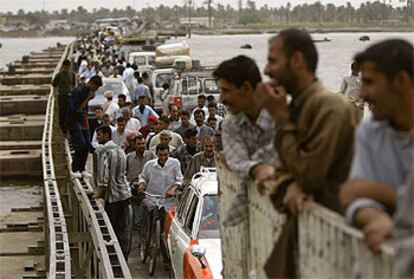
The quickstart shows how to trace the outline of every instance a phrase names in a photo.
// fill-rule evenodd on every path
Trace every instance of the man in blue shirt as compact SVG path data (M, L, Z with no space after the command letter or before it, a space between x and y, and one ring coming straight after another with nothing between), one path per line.
M142 127L143 126L147 125L148 116L153 115L158 118L159 118L159 116L150 106L145 104L146 103L145 96L144 97L143 95L139 97L139 105L133 108L132 112L133 116L138 118L141 122Z
M102 84L102 79L98 76L92 76L87 83L79 86L75 89L71 95L71 99L69 107L68 124L71 142L74 150L74 154L71 168L73 177L78 178L84 177L85 178L90 178L91 176L85 169L87 159L90 145L88 114L88 102L95 97L95 92Z

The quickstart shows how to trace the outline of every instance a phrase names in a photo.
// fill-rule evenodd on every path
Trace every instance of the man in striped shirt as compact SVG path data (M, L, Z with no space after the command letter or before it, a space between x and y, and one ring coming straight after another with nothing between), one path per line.
M95 194L95 198L101 198L105 200L105 210L109 218L125 257L127 257L128 241L128 229L126 225L128 214L128 208L131 196L130 188L125 174L126 172L126 157L124 152L120 146L114 143L111 139L112 129L107 126L102 126L97 129L97 141L103 146L97 150L98 171L97 178L97 190Z

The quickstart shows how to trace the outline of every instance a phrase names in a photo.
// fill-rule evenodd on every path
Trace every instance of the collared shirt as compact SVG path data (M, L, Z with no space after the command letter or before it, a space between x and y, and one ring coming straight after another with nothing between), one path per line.
M200 171L201 166L205 167L214 168L215 166L215 158L209 158L205 157L205 153L203 152L199 152L192 158L185 172L184 180L186 185L191 182L193 175Z
M173 131L181 135L182 139L183 138L185 137L185 133L187 130L194 129L196 126L190 123L189 122L189 126L188 127L184 127L182 124L176 129Z
M112 132L112 134L111 138L113 142L123 148L125 147L127 141L127 137L130 131L131 130L126 129L120 134L116 128L115 131Z
M275 197L282 198L283 194L279 192L285 190L290 181L295 180L306 194L313 194L314 200L329 208L341 212L338 196L340 186L347 177L351 163L353 147L355 123L352 112L352 105L342 96L326 89L320 81L315 81L294 98L290 106L290 117L287 123L278 126L275 138L275 146L280 158L280 163L276 169L276 187ZM275 207L282 206L281 200L279 203Z
M132 112L133 116L138 118L140 121L142 126L143 126L147 125L148 121L147 121L149 116L152 115L157 116L155 117L159 118L159 116L150 106L146 105L145 106L143 110L143 112L141 112L140 107L138 104L137 106L133 108Z
M146 186L146 191L152 194L159 195L165 195L166 193L172 186L177 185L181 186L183 180L183 176L180 167L180 163L177 159L169 157L163 167L158 163L158 159L154 159L149 161L145 164L142 172L139 176L139 183L144 183ZM176 199L170 199L163 204L167 207L170 205L175 204ZM148 197L149 200L154 200L150 197Z
M125 175L126 165L126 159L123 149L111 141L109 141L98 150L97 155L98 168L97 183L98 187L106 187L105 202L112 203L127 200L132 196L127 179Z
M222 135L223 148L226 161L230 168L241 176L244 177L248 177L252 167L253 167L260 163L264 163L272 165L276 163L278 156L272 142L275 135L276 126L275 122L267 110L262 108L254 125L243 112L236 115L229 114L222 124Z
M408 132L400 132L395 130L386 120L378 121L374 120L371 116L362 122L356 132L355 151L349 176L350 179L360 179L378 182L396 188L398 194L397 197L401 198L401 192L404 188L403 186L408 178L413 167L414 131ZM347 217L351 222L357 210L366 207L375 207L387 210L386 208L374 200L366 198L359 198L352 202L347 209Z
M138 156L136 152L132 152L128 154L126 158L127 160L127 178L129 182L130 182L141 174L145 163L153 159L156 159L156 156L154 152L147 150L145 150L143 156Z
M131 101L134 102L138 102L139 97L141 96L145 96L147 104L151 99L150 92L148 86L142 83L138 83L134 90L132 91L131 96Z
M60 71L55 77L52 82L53 86L58 88L59 94L59 99L61 99L68 100L70 95L69 95L73 90L75 86L76 80L75 73L71 71L70 72L66 72Z
M191 150L192 152L189 151L187 144L182 144L170 155L175 158L176 158L180 161L181 165L181 169L183 174L184 174L188 166L194 155L198 153L200 150L198 147L193 150Z
M68 125L70 129L84 129L89 130L89 124L87 116L88 108L88 104L82 109L79 109L83 101L88 97L90 91L85 85L80 85L75 89L71 95L70 108L70 114L68 117Z

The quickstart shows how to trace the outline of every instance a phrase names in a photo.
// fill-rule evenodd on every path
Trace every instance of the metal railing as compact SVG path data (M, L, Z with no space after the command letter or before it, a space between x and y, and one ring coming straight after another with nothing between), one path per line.
M86 276L86 278L106 278L110 279L121 278L132 278L121 248L103 205L98 201L88 196L94 190L89 181L83 179L71 178L72 190L71 196L77 200L73 204L72 210L73 215L77 217L72 220L78 234L83 235L87 234L90 238L85 238L79 243L78 252L80 267L77 273L77 279L81 276ZM72 160L70 145L66 140L65 145L68 163L69 168Z
M45 236L47 248L46 252L47 278L71 279L71 270L70 251L67 227L60 195L56 180L55 174L53 154L52 144L53 138L54 106L55 101L52 87L48 98L42 142L42 157L44 188L44 206L46 222ZM64 60L67 56L69 47L68 45L63 53L59 62L53 74L53 78L57 74Z
M387 245L382 245L380 254L373 254L364 244L362 232L348 225L342 216L314 202L306 202L298 218L299 235L298 240L299 254L297 259L288 259L298 261L299 273L301 277L316 278L396 278L397 272L394 260L393 249ZM233 227L221 227L223 266L223 277L228 278L267 278L263 268L279 236L286 218L283 214L277 213L274 209L268 196L262 196L257 190L253 182L247 179L242 179L218 163L218 172L220 192L220 216L225 216L233 198L242 184L246 185L248 190L248 199L249 217L240 224Z

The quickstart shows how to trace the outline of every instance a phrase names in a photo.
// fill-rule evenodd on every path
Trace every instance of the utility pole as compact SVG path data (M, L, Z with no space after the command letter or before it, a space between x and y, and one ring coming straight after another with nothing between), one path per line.
M191 20L192 14L192 0L188 0L189 4L188 11L188 38L191 38L191 32L192 24Z

